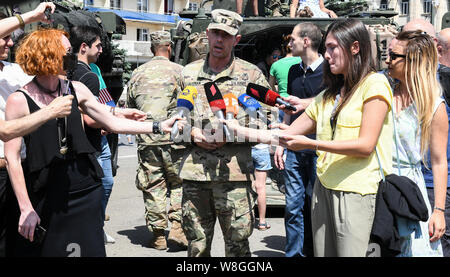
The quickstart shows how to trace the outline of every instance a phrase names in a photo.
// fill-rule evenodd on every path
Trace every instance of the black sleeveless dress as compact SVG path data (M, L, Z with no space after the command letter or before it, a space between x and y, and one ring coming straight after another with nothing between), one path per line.
M56 257L79 256L87 257L100 256L106 256L104 244L101 201L103 193L103 188L101 184L102 170L93 154L95 150L89 142L82 127L81 117L76 96L74 96L71 113L67 118L67 135L69 150L65 157L59 153L59 141L56 120L50 120L29 135L24 136L26 147L26 160L22 163L29 197L41 220L41 226L47 230L43 243L31 242L24 238L17 232L18 224L18 216L15 221L15 237L8 245L9 249L13 248L12 256L51 256ZM31 114L40 109L34 101L25 93ZM17 215L20 216L20 212L16 209Z

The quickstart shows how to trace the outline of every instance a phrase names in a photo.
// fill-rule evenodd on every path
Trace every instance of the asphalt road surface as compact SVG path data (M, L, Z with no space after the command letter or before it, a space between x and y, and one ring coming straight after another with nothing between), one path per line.
M128 145L125 135L120 137L119 144L119 152L118 165L120 166L114 179L114 184L110 200L107 207L106 214L110 216L110 220L105 223L105 231L117 241L113 244L107 244L106 247L107 256L112 257L187 257L187 251L181 251L177 249L170 248L163 251L154 249L148 247L151 235L146 226L144 216L144 204L142 194L135 186L135 180L137 164L136 144ZM250 247L253 257L284 257L285 235L283 215L283 210L279 208L269 208L267 213L268 221L272 227L268 230L264 231L260 231L255 228L250 240ZM225 257L223 237L218 221L216 222L211 255L214 257ZM166 236L168 235L169 229L166 229Z

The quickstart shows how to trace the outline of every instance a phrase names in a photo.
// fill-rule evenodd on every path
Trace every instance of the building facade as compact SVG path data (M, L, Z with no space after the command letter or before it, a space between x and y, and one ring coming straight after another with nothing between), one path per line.
M184 0L84 0L84 7L89 10L94 11L111 11L122 17L126 24L126 32L120 40L114 40L119 44L119 48L127 49L127 60L131 63L133 68L138 66L148 61L153 55L150 49L150 33L160 30L169 30L176 27L177 21L181 19L178 13L185 9L196 8L200 5L201 0L194 1Z
M440 31L442 24L442 19L443 15L447 12L450 6L450 0L374 0L376 1L369 1L372 2L372 9L392 9L399 14L393 19L399 26L403 26L408 22L414 19L418 18L422 18L432 23L435 27L436 31Z

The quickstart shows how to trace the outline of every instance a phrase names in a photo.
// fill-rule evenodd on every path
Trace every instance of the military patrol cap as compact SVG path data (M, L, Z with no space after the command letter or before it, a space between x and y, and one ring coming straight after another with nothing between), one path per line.
M216 9L211 12L212 20L213 21L209 24L208 29L217 29L222 30L228 33L233 36L237 34L241 25L243 21L242 17L238 14L232 11L227 10L223 9Z
M169 32L165 31L155 31L150 34L151 42L158 45L164 43L170 43L171 41L171 36Z

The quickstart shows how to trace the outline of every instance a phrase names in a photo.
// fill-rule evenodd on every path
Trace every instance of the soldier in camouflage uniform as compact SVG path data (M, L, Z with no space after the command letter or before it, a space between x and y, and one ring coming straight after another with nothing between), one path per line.
M145 206L145 215L147 226L154 236L149 246L163 251L167 246L164 231L168 226L168 219L171 223L171 229L167 240L185 249L187 245L187 241L181 227L181 210L182 182L178 175L179 163L183 152L184 146L174 145L170 140L170 135L148 134L150 135L137 135L139 167L137 171L136 182L137 188L143 191ZM169 61L171 46L170 33L165 31L158 31L151 34L152 51L155 56L148 62L135 70L130 80L127 100L129 108L136 108L148 113L148 120L162 120L169 117L169 113L176 107L176 100L182 66ZM170 209L166 213L166 197L170 193Z
M250 82L269 87L265 77L257 67L234 56L233 49L241 37L238 33L242 18L237 13L221 9L214 9L212 13L212 21L208 27L207 32L209 44L209 52L206 59L196 61L185 66L182 73L182 86L180 90L187 86L193 86L199 91L191 116L191 142L187 148L180 171L180 176L183 180L183 229L189 242L188 251L188 256L210 256L211 245L216 218L218 218L224 236L226 256L251 256L248 238L253 233L254 219L253 209L256 195L251 186L254 171L250 147L256 143L242 142L224 142L222 128L212 111L207 100L203 84L214 80L223 96L231 92L237 97L246 92L246 86ZM248 122L248 118L241 108L236 118L242 123Z

